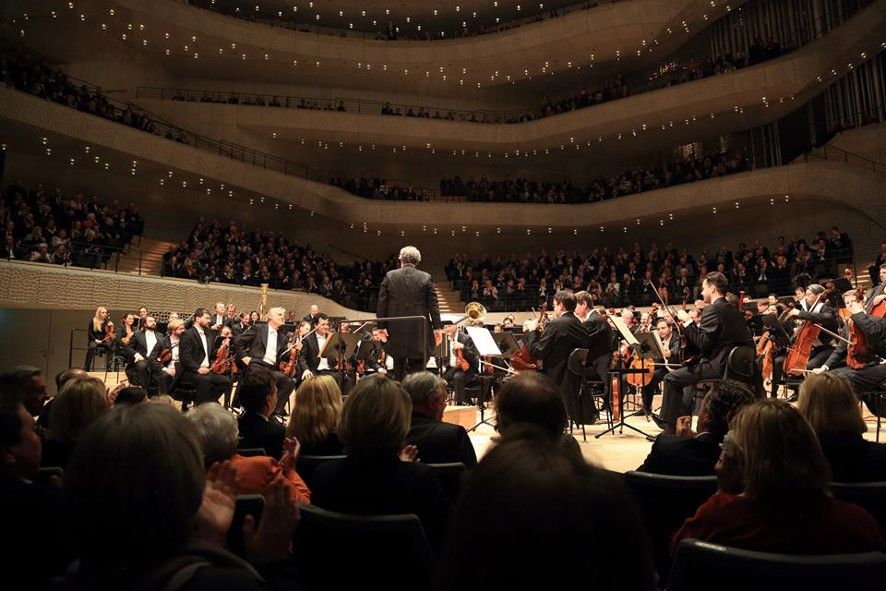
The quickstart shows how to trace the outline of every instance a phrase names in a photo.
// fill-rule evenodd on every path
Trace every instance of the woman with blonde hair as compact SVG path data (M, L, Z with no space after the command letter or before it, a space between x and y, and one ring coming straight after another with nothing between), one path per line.
M300 453L307 455L339 455L344 453L344 448L338 436L343 407L341 390L334 378L328 375L308 377L299 387L296 394L294 407L286 431L286 437L296 437L301 445Z
M88 347L84 367L85 371L92 371L92 365L97 349L108 352L112 339L105 340L107 327L109 322L108 317L108 310L103 306L98 306L94 316L90 321L87 330L88 337L87 342Z
M833 482L877 482L886 481L886 445L864 440L863 434L867 429L856 397L847 381L834 373L809 374L800 386L797 409L809 422L818 437L824 455L830 465Z
M689 538L759 551L810 555L853 553L885 550L886 543L875 519L862 508L833 498L828 488L829 469L811 426L795 408L785 401L771 399L759 401L741 408L732 420L717 466L719 490L685 522L674 538L674 548L681 539Z
M109 410L107 389L102 381L96 377L74 380L69 380L54 399L50 416L48 436L43 449L42 465L65 467L83 431L91 424Z

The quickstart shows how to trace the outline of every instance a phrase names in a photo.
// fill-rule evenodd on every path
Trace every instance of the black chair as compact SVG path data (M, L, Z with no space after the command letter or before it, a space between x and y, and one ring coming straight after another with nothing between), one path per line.
M625 474L625 486L637 504L652 547L654 563L662 580L666 580L667 572L670 566L670 553L673 534L680 528L686 519L693 516L701 505L717 492L717 481L715 476L676 476L655 474L628 470Z
M389 590L429 590L431 586L431 575L433 568L433 555L424 533L421 523L416 515L355 515L332 512L315 506L299 505L301 518L294 535L293 553L299 582L305 589L352 590L357 579L362 587Z
M345 455L331 455L327 456L307 455L302 454L296 459L296 470L305 482L309 488L312 488L312 480L313 474L318 466L326 462L343 459L347 456Z
M886 482L876 482L842 483L832 482L829 486L835 498L857 505L867 510L879 523L882 529L886 532Z
M750 551L687 539L681 541L674 558L671 574L667 587L668 591L709 591L714 588L720 591L780 591L799 589L886 589L886 553L876 552L853 554L804 556Z
M255 448L238 448L236 452L238 454L245 457L263 456L267 456L265 449L260 447Z
M452 501L455 502L459 495L461 485L462 477L465 471L465 465L460 462L453 462L449 463L431 463L427 464L437 475L444 489L449 494Z
M585 425L592 424L596 422L605 406L604 394L605 390L603 382L599 380L590 380L587 373L588 369L587 362L588 348L577 348L572 351L567 360L567 368L571 375L573 380L578 380L575 386L576 417L570 417L570 431L573 424L582 428L583 441L587 441ZM612 418L611 413L607 413L607 427L612 427Z
M257 526L262 514L264 505L264 499L262 495L258 494L250 494L248 495L238 495L236 499L233 519L227 533L227 548L241 557L245 557L245 548L243 542L243 534L242 534L244 522L247 515L252 515Z
M882 418L886 418L886 383L880 385L879 389L862 393L860 397L863 402L871 413L875 416L877 421L876 432L876 442L879 442Z

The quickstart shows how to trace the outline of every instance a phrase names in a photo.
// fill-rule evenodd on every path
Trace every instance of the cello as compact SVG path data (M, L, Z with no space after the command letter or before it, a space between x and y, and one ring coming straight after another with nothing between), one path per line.
M783 369L786 374L803 374L809 361L811 351L821 332L821 327L811 320L805 320L802 325L798 328L792 343L788 348L787 355L784 364ZM832 290L823 290L817 297L809 311L814 311L816 307Z
M876 355L873 352L867 338L858 328L855 323L850 317L847 321L849 332L849 342L847 345L847 366L853 369L859 369L866 366L876 359ZM874 295L872 294L870 301L865 307L865 311L868 315L880 318L886 316L886 299L882 300L877 304L874 304ZM860 296L861 288L856 291L857 302L861 300Z

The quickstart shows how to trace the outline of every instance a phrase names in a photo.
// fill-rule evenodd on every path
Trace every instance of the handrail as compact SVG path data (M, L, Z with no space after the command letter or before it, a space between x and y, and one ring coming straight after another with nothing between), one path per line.
M808 163L810 158L829 161L832 160L842 161L848 163L854 163L877 172L886 172L886 164L859 155L828 144L805 153L803 161Z
M280 11L272 18L255 17L246 12L226 10L212 2L204 0L182 0L186 3L195 7L251 22L256 22L269 26L279 26L301 33L390 42L413 43L426 43L436 40L450 40L454 38L470 38L505 31L562 16L583 10L591 10L602 4L612 4L623 0L598 0L592 4L588 0L550 10L541 9L534 15L496 23L491 31L491 25L482 27L475 33L463 34L466 29L462 28L451 31L449 35L431 36L429 28L425 29L423 36L411 35L404 32L396 32L395 38L387 38L381 33L382 26L375 32L371 32L317 25L298 21L288 18L292 13L285 11ZM531 11L531 2L525 7ZM259 11L261 7L254 5Z
M322 111L340 111L362 114L399 116L489 124L515 124L561 114L556 112L546 115L539 108L506 110L462 109L339 96L328 97L288 95L219 90L137 86L135 98L233 104L248 106L264 106ZM682 79L682 74L688 71L688 62L677 58L671 60L666 74L659 68L653 68L638 76L632 76L630 81L622 81L630 96L711 77L717 74L704 75L699 78ZM811 22L797 27L787 34L781 45L780 54L750 65L746 54L744 65L731 64L736 70L766 62L789 53L830 32L834 20L819 16ZM573 89L554 95L547 102L552 105L579 97ZM862 0L859 4L847 10L837 25L844 23L873 0ZM581 109L616 99L591 102L575 107Z

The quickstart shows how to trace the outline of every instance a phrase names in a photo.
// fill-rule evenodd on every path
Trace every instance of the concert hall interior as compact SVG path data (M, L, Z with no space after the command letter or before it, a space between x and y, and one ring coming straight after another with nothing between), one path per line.
M886 0L399 0L7 0L0 5L0 330L0 518L11 537L1 580L35 589L344 589L362 583L385 589L435 590L552 588L582 583L606 590L886 587L886 371Z

